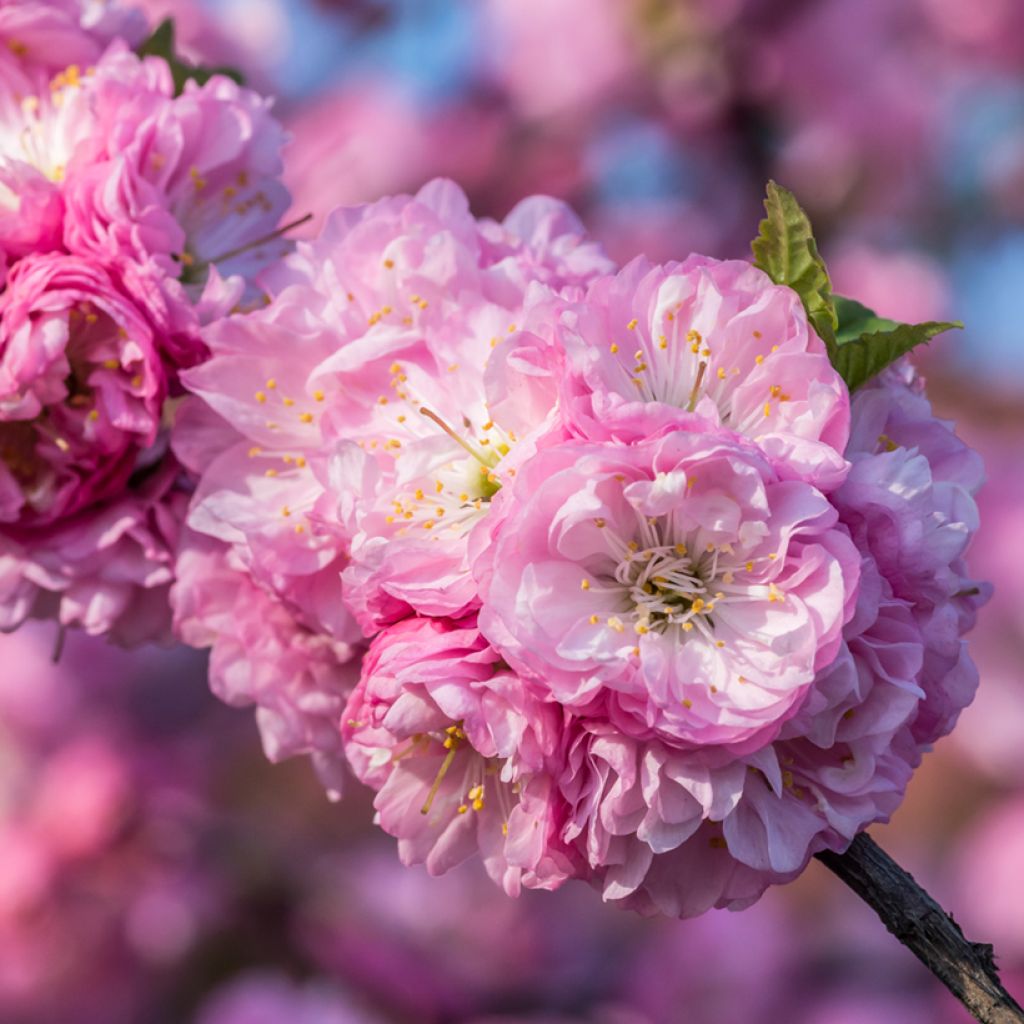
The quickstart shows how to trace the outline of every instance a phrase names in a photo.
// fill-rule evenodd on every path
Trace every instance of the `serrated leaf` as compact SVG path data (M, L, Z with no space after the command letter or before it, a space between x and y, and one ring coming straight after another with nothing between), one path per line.
M166 18L136 50L140 57L152 56L161 58L167 63L172 75L176 95L181 95L188 80L194 80L201 86L216 75L223 75L231 78L239 84L244 84L243 76L235 69L224 67L208 68L191 64L179 57L176 50L174 19Z
M927 322L919 324L900 324L891 329L863 333L855 339L846 341L837 347L832 359L833 365L852 392L872 378L898 359L919 345L950 329L964 327L961 322Z
M831 293L831 284L825 264L818 251L809 219L792 193L772 181L768 181L765 202L766 217L760 222L758 235L751 245L756 264L775 282L790 287L800 296L812 326L823 340L831 355L835 347L836 314Z

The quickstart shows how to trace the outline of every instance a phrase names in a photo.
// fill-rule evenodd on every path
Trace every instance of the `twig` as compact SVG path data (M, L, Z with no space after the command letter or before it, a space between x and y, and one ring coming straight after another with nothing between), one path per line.
M946 986L981 1024L1024 1024L1024 1011L1000 983L991 945L969 942L959 926L924 889L865 833L860 833L842 856L828 851L817 854L818 859L843 881L876 912L889 931L915 954Z

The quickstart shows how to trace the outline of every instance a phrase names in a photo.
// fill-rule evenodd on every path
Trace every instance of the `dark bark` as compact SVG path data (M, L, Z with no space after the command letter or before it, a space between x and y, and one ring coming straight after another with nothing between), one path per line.
M982 1024L1024 1024L1024 1011L1002 986L994 961L992 945L969 942L959 926L923 888L865 833L860 833L845 854L840 855L827 851L817 855L818 859L843 881L876 912L889 931L926 965Z

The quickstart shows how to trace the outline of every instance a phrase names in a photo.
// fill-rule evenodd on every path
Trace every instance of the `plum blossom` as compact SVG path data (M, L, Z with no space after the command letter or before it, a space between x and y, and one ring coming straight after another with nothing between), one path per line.
M212 647L209 674L212 691L229 705L254 705L266 756L273 762L307 753L332 798L340 795L344 774L338 725L347 695L354 686L358 669L349 646L303 625L284 603L256 584L235 559L230 549L209 539L190 538L177 562L173 599L176 635L195 648Z
M362 626L372 630L419 607L428 614L461 615L474 604L467 549L469 529L496 488L493 470L509 438L491 421L483 391L487 356L520 315L528 292L577 287L609 265L562 204L539 198L526 201L501 225L472 218L465 196L451 183L438 180L413 197L395 197L367 207L336 211L318 241L299 245L296 252L260 279L272 299L268 307L222 319L203 332L211 358L182 375L194 397L181 408L174 444L183 462L201 474L188 517L192 530L228 545L231 564L281 603L304 629L320 632L353 651ZM388 543L387 556L388 579L379 587L373 582ZM446 513L455 530L428 532ZM366 582L349 587L343 604L342 575ZM473 452L488 452L483 466Z
M636 735L660 734L688 744L762 747L799 705L816 672L834 658L856 589L859 560L825 496L806 483L781 480L756 448L739 446L727 435L679 432L631 449L572 443L548 448L523 465L513 487L503 492L488 526L492 537L479 567L483 631L497 641L505 657L537 674L559 702L584 709L595 699L606 698L617 727Z
M16 629L26 618L53 618L65 627L75 627L129 647L147 641L170 642L169 590L174 578L174 556L188 499L178 485L179 466L172 459L155 469L142 470L124 495L40 529L0 533L0 631Z
M321 234L261 276L269 304L224 318L204 331L211 358L181 375L189 391L173 440L178 457L198 476L175 596L179 629L188 641L214 648L213 685L228 701L255 702L271 756L308 750L333 765L340 754L375 794L377 822L398 840L400 857L438 874L475 855L507 893L582 878L625 907L683 917L753 904L769 885L794 879L816 851L843 851L861 828L892 815L919 760L972 697L976 677L962 640L988 590L967 577L963 555L976 526L977 458L934 416L910 367L898 365L851 399L796 295L748 264L697 257L659 267L639 259L616 273L564 205L534 196L499 223L474 219L462 192L439 180L419 192L333 213Z
M168 639L173 555L191 482L167 446L172 399L180 392L179 371L207 355L200 327L256 295L255 275L289 245L274 236L289 199L280 179L283 130L271 115L269 101L223 76L187 83L179 96L167 61L131 52L146 30L140 12L118 4L54 3L0 4L0 82L0 440L0 552L6 594L2 628L15 628L26 615L54 614L64 623L125 640Z
M358 777L378 791L375 804L380 825L399 839L399 853L406 864L423 862L431 874L441 874L478 851L489 874L513 896L522 886L552 888L566 877L569 860L552 839L556 829L551 781L544 768L560 744L558 709L533 697L520 679L506 668L471 623L409 618L378 634L364 660L361 679L346 708L343 727L349 761Z
M722 746L674 741L663 731L650 738L624 727L615 692L580 710L561 787L572 808L562 837L586 852L593 882L609 897L642 911L691 916L713 906L743 907L757 898L766 885L794 878L812 853L825 848L840 850L868 823L889 819L922 755L948 729L972 696L977 679L962 639L987 591L963 576L962 551L977 523L972 494L979 481L977 457L933 416L913 373L906 367L889 372L854 398L850 477L833 498L839 529L854 539L859 562L854 607L845 612L841 645L819 665L794 714L785 718L773 741L728 757ZM516 665L515 636L504 619L491 632L497 646ZM550 536L560 541L565 534L562 518L553 514ZM507 566L510 551L499 546L496 562ZM527 658L545 643L533 637ZM489 604L485 599L480 622L488 624ZM542 501L543 487L525 490ZM567 604L572 588L564 585L560 595Z
M156 441L167 383L151 326L105 271L76 256L34 254L17 263L0 298L0 481L0 522L28 526L50 523L123 491L141 453Z
M844 384L830 365L823 344L808 324L801 301L792 290L773 284L763 272L742 261L717 261L694 255L682 263L654 267L641 257L616 274L593 283L584 299L564 312L554 332L565 357L565 413L574 431L592 440L639 440L667 427L694 427L702 421L752 438L777 461L781 471L832 486L841 481L846 467L840 454L846 443L849 416Z

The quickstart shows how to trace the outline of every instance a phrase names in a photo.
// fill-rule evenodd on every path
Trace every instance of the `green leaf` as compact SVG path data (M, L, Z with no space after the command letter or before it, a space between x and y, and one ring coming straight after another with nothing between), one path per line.
M896 360L921 344L926 343L939 334L953 328L962 328L963 324L959 322L926 322L916 325L898 324L892 328L867 332L854 339L846 340L837 346L831 357L834 366L852 392L879 373Z
M841 345L857 339L863 334L891 330L899 326L898 322L879 316L872 310L855 300L835 295L834 304L838 319L838 326L836 332L836 343Z
M173 58L175 47L175 31L172 19L168 18L161 22L151 35L138 46L136 51L139 57L152 56L161 57L169 61Z
M801 298L811 324L825 343L831 357L835 349L835 332L838 322L831 292L831 284L826 267L817 249L809 219L791 192L769 180L765 201L766 218L759 224L759 233L751 245L756 264L775 282L792 288Z
M137 49L137 54L141 57L152 56L162 58L168 65L172 75L176 95L180 95L183 91L186 82L191 79L202 85L215 75L223 75L231 78L239 84L244 84L243 77L237 70L226 67L208 68L191 64L178 56L176 50L174 20L167 17Z

